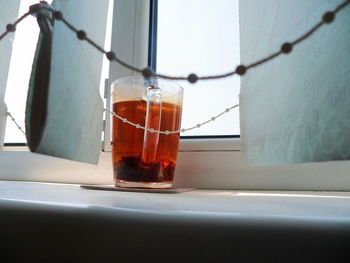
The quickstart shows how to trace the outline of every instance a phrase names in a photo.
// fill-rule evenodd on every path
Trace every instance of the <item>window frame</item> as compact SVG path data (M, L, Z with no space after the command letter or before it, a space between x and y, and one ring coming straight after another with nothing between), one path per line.
M199 138L196 136L181 138L175 177L175 187L189 187L210 189L269 190L313 190L350 191L350 179L348 171L350 170L350 161L340 161L294 164L274 166L248 166L244 163L243 156L240 150L240 138L236 136L222 136L214 139L210 136ZM0 180L15 180L86 184L113 184L113 174L111 156L111 152L101 152L99 164L95 165L81 163L29 152L26 147L5 146L4 153L0 153ZM128 1L114 0L116 4L123 3L131 6L135 12L142 12L131 19L127 14L113 16L118 20L112 23L129 27L120 30L126 32L132 27L134 31L128 36L132 39L133 45L127 44L130 39L125 39L125 35L119 37L117 48L112 45L112 49L118 54L129 54L130 61L126 61L138 67L142 67L148 63L148 51L142 43L149 43L148 39L140 42L140 37L146 38L150 22L141 21L140 17L146 18L145 14L149 13L150 0L140 1L132 0ZM143 54L136 56L141 53L137 48L143 49ZM142 34L136 35L144 27ZM148 10L141 9L148 5ZM120 38L125 42L119 43Z

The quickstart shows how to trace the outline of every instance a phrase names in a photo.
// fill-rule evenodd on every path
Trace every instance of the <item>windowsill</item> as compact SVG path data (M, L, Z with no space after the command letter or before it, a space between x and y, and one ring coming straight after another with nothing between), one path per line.
M9 181L0 181L0 204L10 205L38 207L52 209L56 208L73 207L77 210L81 209L88 210L92 213L102 210L111 211L111 216L126 213L137 213L153 215L174 215L185 218L195 217L208 218L215 217L257 220L261 219L274 221L287 219L300 220L341 220L350 221L350 211L349 207L350 197L350 192L310 191L256 191L234 190L196 190L174 194L95 190L81 189L79 184L67 184Z
M81 189L79 185L47 183L0 181L0 222L2 229L0 244L3 250L2 258L10 257L11 262L67 262L113 262L117 258L119 262L161 262L171 255L170 262L258 262L262 260L268 262L331 262L337 257L347 253L350 240L350 192L284 191L254 191L198 190L174 194L105 191Z

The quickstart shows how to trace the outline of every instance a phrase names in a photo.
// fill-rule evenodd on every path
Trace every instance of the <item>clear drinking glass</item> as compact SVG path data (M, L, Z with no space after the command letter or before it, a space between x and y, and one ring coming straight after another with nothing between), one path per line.
M180 136L179 132L171 133L180 129L183 97L183 88L176 83L172 81L156 78L145 79L142 77L126 77L117 80L112 83L113 97L113 112L122 118L113 117L113 133L112 148L115 185L121 187L162 188L170 188L173 183ZM147 131L141 127L146 127L151 130ZM159 130L165 133L152 132ZM136 124L136 126L132 125L129 122Z

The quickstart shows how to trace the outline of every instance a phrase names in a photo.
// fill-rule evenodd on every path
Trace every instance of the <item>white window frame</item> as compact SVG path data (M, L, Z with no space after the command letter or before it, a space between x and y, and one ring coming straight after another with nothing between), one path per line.
M244 164L243 157L240 151L240 138L218 138L214 139L181 139L175 178L175 185L179 187L190 187L211 189L298 190L317 190L350 191L350 161L338 161L295 164L275 166L248 166ZM113 184L111 153L107 151L101 153L98 165L91 165L33 153L29 152L26 147L5 147L4 152L0 153L0 180L18 180L86 184ZM113 25L112 48L123 60L141 68L147 65L148 46L149 0L145 1L129 0L131 1L115 0L115 6L123 5L125 9L119 8L115 9ZM116 79L123 76L136 74L114 63L110 69L111 79Z

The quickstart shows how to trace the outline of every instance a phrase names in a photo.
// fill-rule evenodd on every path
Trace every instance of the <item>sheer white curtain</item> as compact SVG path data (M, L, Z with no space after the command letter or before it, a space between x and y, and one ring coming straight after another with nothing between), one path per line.
M2 150L4 139L6 123L7 115L7 108L4 101L5 92L10 61L11 58L12 46L14 35L12 32L11 34L6 36L0 43L0 151ZM6 28L6 25L15 21L18 15L20 0L2 0L0 4L0 34L2 34Z
M252 164L275 164L350 159L350 5L337 14L333 23L324 25L308 39L293 48L292 54L282 55L276 59L250 71L241 80L240 111L242 148L246 161ZM275 0L240 0L240 26L241 62L247 65L279 50L283 43L295 40L321 20L324 12L335 9L343 0L308 0L289 0L285 1Z

